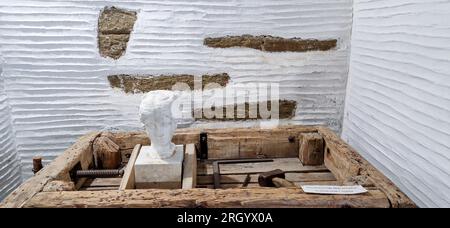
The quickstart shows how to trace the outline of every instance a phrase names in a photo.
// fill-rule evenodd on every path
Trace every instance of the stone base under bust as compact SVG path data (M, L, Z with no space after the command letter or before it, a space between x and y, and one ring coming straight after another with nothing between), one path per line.
M136 188L141 189L155 188L158 189L174 189L181 188L182 182L182 169L184 154L184 149L182 145L177 145L174 154L171 158L165 159L158 158L157 156L151 156L150 147L148 146L143 146L135 163L135 182Z

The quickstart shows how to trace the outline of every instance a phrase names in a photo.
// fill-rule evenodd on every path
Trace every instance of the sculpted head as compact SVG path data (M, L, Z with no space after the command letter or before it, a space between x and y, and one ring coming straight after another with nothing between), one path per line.
M172 110L172 106L174 102L178 97L176 93L171 91L153 91L148 93L144 96L140 106L140 110L139 112L141 121L144 125L147 133L150 138L152 151L156 151L161 158L168 158L172 156L175 149L175 145L171 141L177 126L176 120L173 115Z

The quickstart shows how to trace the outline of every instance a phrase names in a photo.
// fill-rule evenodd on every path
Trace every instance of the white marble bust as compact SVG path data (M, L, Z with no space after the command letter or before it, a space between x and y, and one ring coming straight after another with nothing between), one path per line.
M161 159L167 159L172 157L175 152L175 144L171 141L177 127L177 123L172 112L172 106L174 102L178 97L177 92L167 91L160 91L153 91L146 94L141 103L139 113L141 122L143 123L148 136L150 137L151 143L148 156Z

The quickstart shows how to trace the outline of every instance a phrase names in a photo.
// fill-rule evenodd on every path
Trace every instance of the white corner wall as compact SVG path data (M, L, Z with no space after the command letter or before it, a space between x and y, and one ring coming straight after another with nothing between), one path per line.
M280 82L281 99L297 100L298 104L295 118L289 123L300 124L325 124L337 131L341 129L348 72L349 46L352 16L352 0L165 0L143 1L121 0L73 0L55 1L33 0L0 0L0 50L5 57L4 72L6 90L12 110L12 117L17 138L17 146L25 178L30 177L32 157L38 154L44 156L44 163L48 162L67 148L82 134L107 127L119 129L135 129L141 127L137 115L138 105L141 99L141 95L128 95L110 88L106 76L113 74L186 74L229 73L232 83L249 82ZM295 37L339 40L337 49L325 52L293 53L267 53L251 49L238 48L224 49L214 49L203 46L203 38L210 36L241 35L244 34L281 36L286 38ZM100 57L97 45L97 22L100 11L106 6L113 6L138 11L138 17L124 56L116 61Z
M392 180L420 206L433 207L450 207L450 0L355 0L349 83L347 93L343 132L342 137Z
M4 90L1 64L0 65L0 201L5 197L20 184L21 180L20 170L19 166L19 162L16 155L17 155L15 141L15 136L13 132L11 119L10 110L6 94L5 95ZM0 63L2 64L1 52L0 54Z

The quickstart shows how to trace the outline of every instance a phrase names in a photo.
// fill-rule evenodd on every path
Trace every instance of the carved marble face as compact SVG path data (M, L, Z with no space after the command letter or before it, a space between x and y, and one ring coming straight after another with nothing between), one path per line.
M170 157L175 147L175 146L171 141L177 126L176 120L173 116L172 111L172 104L177 98L176 93L169 91L152 91L144 96L140 108L140 115L141 121L145 126L146 131L151 140L151 147L162 157Z

